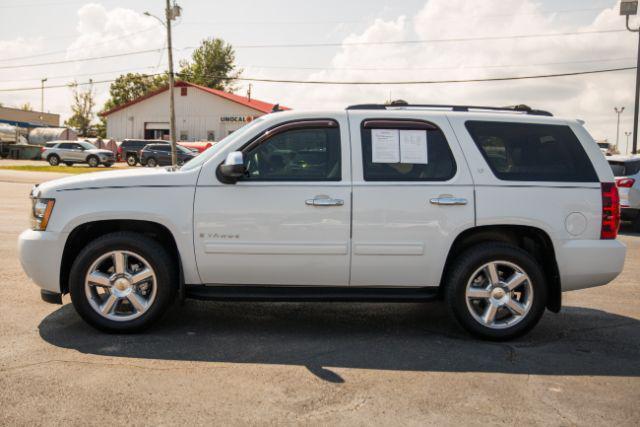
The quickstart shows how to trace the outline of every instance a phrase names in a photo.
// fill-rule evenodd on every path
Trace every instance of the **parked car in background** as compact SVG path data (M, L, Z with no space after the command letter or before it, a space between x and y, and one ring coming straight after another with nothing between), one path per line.
M86 163L91 167L96 167L101 164L107 167L112 166L115 161L115 157L112 151L97 148L93 145L87 142L68 141L51 142L51 146L46 145L41 152L41 158L49 162L49 165L56 166L62 163L71 166L76 163Z
M50 141L52 142L47 142L41 147L40 152L40 158L43 160L47 160L42 157L42 153L47 149L54 147L57 144L61 142L59 141Z
M140 152L147 144L170 144L170 141L160 140L129 139L124 139L118 147L118 161L126 161L129 166L134 166L140 162Z
M178 144L189 149L194 150L201 153L213 145L212 142L182 142L182 141Z
M615 145L611 144L607 142L596 142L599 147L601 152L606 156L610 156L618 153Z
M640 156L610 156L607 159L615 177L620 196L621 214L622 220L628 221L632 221L635 230L640 231Z
M503 340L523 335L537 324L545 310L560 311L563 292L608 284L623 270L626 248L617 238L620 204L612 170L580 121L552 117L549 113L519 106L514 108L359 105L343 110L316 112L292 111L264 115L236 131L180 169L152 168L102 173L45 182L32 188L32 227L19 236L19 258L28 276L41 288L44 301L62 303L62 294L70 293L73 305L85 322L109 332L135 332L153 324L177 298L266 301L380 301L413 302L443 298L454 318L468 331L484 339Z
M150 167L171 165L171 144L160 143L158 144L149 144L142 149L140 153L140 163L144 166L148 166ZM177 164L180 166L196 157L199 153L191 150L180 145L176 145Z

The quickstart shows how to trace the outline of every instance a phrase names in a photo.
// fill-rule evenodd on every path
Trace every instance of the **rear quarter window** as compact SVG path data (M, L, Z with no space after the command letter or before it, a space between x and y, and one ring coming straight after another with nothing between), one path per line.
M555 125L488 121L468 121L465 125L471 136L495 175L498 179L512 181L548 181L571 182L598 182L598 177L581 143L571 129L564 125Z

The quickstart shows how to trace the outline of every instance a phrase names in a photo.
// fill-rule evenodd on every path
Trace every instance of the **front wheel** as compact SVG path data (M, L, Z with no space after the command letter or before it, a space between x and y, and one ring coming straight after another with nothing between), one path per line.
M446 296L447 302L456 320L469 332L481 338L493 340L508 340L525 334L537 324L545 310L547 294L547 286L542 269L535 258L525 251L513 245L502 243L485 243L473 247L460 254L449 270L446 282Z
M163 314L174 299L176 290L176 272L174 264L163 247L153 240L139 233L117 232L100 237L89 244L76 259L70 271L69 289L74 307L81 317L92 326L105 332L126 333L136 332L147 328Z
M95 156L89 156L87 159L88 166L94 168L99 166L99 159Z
M149 167L156 167L157 165L157 161L152 157L151 157L147 160L146 165Z

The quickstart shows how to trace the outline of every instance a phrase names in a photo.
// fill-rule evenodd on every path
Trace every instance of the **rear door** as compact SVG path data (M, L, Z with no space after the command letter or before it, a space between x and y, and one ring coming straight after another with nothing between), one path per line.
M474 225L474 189L471 176L454 134L445 115L438 113L426 115L420 112L396 111L349 111L352 146L353 178L353 224L351 285L397 287L438 286L448 252L454 239L461 231Z

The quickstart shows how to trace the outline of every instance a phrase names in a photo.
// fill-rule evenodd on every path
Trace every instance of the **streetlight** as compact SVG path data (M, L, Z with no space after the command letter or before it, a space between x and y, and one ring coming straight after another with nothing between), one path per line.
M172 167L175 168L177 164L177 158L175 118L175 109L174 92L175 82L173 66L171 29L171 21L174 20L181 15L181 7L174 3L172 7L170 1L171 0L166 0L165 17L166 23L157 17L148 12L144 12L144 15L152 17L158 20L167 29L167 44L168 54L169 76L170 106L170 127L171 149L171 155Z
M630 131L625 131L624 133L626 137L626 143L625 154L628 154L629 140L629 136L633 133Z
M633 142L633 148L632 155L636 152L637 148L638 122L638 114L640 99L640 28L632 29L629 25L629 17L633 15L637 15L638 7L638 0L622 0L620 6L620 15L626 17L626 27L630 32L639 32L638 48L636 74L636 79L634 113Z
M44 83L49 79L45 78L42 78L41 81L41 107L40 111L43 112L44 112Z
M625 109L625 107L623 106L619 108L618 107L614 107L614 110L617 115L617 122L616 141L616 148L620 147L619 146L619 134L620 120L620 116Z

